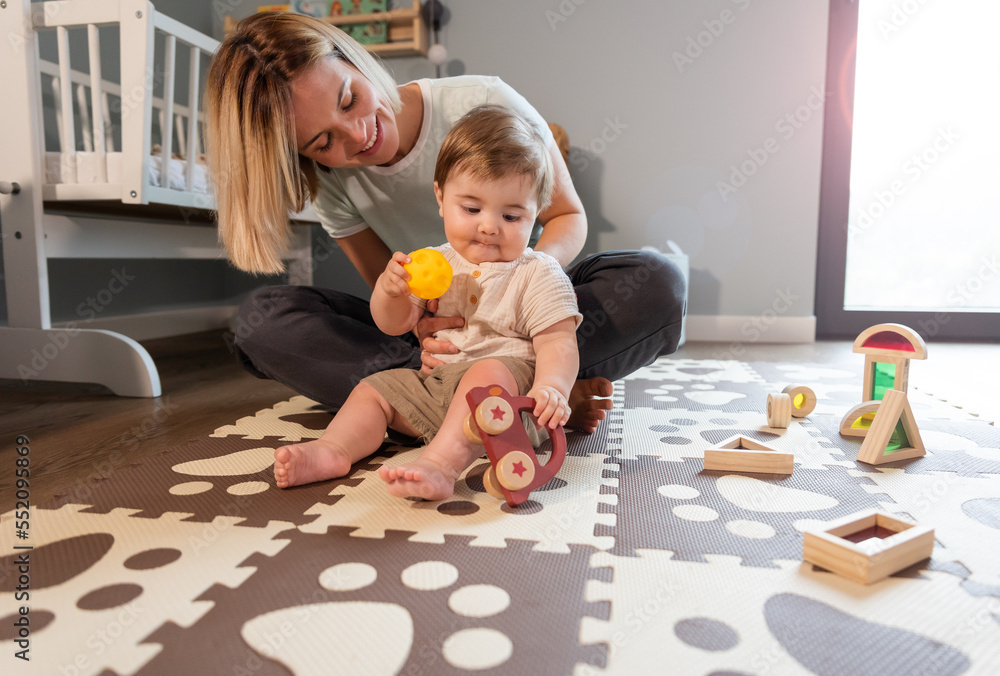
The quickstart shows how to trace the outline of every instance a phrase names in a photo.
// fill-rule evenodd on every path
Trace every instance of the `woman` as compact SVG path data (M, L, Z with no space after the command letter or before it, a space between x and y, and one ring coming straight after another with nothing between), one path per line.
M258 13L243 20L215 54L207 83L207 130L209 161L217 197L220 235L236 267L250 272L275 273L285 269L280 258L288 238L288 215L312 201L323 225L371 287L395 250L407 251L444 242L444 233L433 190L433 168L440 145L452 123L473 107L488 102L510 106L545 130L556 177L552 203L538 218L543 227L534 249L549 253L565 267L581 252L588 223L565 163L539 113L499 78L470 76L396 84L372 56L342 31L311 17L287 13ZM387 337L374 326L367 301L334 291L300 285L259 289L242 304L235 346L244 365L258 377L273 378L330 407L339 408L360 378L392 367L431 368L443 362L434 355L455 352L453 344L435 339L436 330L461 326L462 319L433 316L434 302L412 336ZM676 349L684 308L684 282L679 272L663 257L645 252L608 252L589 257L568 270L584 318L578 332L582 370L571 397L571 426L592 433L610 405L611 382Z

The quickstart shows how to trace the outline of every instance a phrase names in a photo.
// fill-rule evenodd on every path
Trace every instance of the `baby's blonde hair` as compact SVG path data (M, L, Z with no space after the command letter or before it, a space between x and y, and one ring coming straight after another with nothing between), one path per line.
M222 43L212 61L206 88L206 135L209 167L215 190L220 238L236 267L253 273L276 273L284 270L283 258L289 239L289 214L302 210L318 191L317 164L297 153L290 85L291 81L326 57L342 59L359 71L398 113L402 106L394 79L375 58L343 31L324 21L298 14L283 12L263 12L246 17Z
M454 171L467 172L480 181L494 181L515 175L528 176L534 185L539 214L550 204L553 188L553 169L544 138L535 126L511 109L500 105L486 104L472 109L456 122L447 135L438 154L434 178L439 189L443 191L449 175Z

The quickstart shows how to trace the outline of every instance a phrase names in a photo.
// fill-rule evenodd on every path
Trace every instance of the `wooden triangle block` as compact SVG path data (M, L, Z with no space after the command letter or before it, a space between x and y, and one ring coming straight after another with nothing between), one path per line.
M761 443L737 435L729 438L704 452L704 470L754 473L793 474L794 458L792 454L779 452Z
M905 392L889 389L877 410L857 456L858 461L875 465L923 456L927 454ZM891 443L897 448L890 448Z

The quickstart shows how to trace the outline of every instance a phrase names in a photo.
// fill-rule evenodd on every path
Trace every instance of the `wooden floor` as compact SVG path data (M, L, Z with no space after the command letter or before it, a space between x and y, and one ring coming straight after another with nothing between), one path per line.
M156 399L135 399L115 397L102 387L0 380L0 514L14 508L15 439L21 434L30 438L31 502L37 505L77 484L98 479L165 448L208 435L216 429L295 395L288 387L250 376L237 364L221 333L213 332L144 342L159 369L164 395ZM911 363L910 384L990 420L1000 419L1000 395L996 387L1000 361L1000 344L930 344L928 361ZM850 341L838 341L799 345L742 344L736 355L729 344L704 343L686 344L677 353L677 357L732 359L747 361L796 362L857 366L864 358L852 353Z

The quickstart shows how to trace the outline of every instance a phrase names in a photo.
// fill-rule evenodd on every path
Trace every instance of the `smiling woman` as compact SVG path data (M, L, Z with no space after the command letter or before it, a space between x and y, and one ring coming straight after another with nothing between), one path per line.
M335 99L326 116L339 116L344 98L349 106L356 94L392 114L402 106L394 81L375 59L343 32L321 21L306 21L300 15L276 12L256 14L240 22L237 32L224 41L213 59L206 90L208 157L218 203L218 221L223 242L237 267L251 272L274 273L283 270L280 254L288 240L288 213L301 211L318 190L313 155L315 141L305 144L296 121L296 90L300 99L323 97L320 108L330 105L330 82L337 82ZM301 126L313 125L321 137L329 121L308 114L315 106L303 106ZM337 71L337 79L331 79L329 69ZM302 76L303 83L292 86Z
M552 198L536 215L542 229L533 249L550 255L566 269L580 253L587 236L587 219L565 162L543 117L519 93L497 77L473 76L419 80L398 86L374 58L338 28L315 18L283 12L263 12L242 20L217 51L207 85L209 160L218 194L220 235L235 265L251 272L281 272L281 253L288 236L288 214L302 209L310 199L323 226L371 288L396 252L407 252L445 242L441 209L434 192L434 170L440 147L456 120L483 103L508 107L539 130L552 170ZM275 379L328 406L338 408L363 376L394 367L422 368L425 374L459 351L451 342L437 339L437 331L463 326L462 318L437 315L434 300L412 334L389 338L375 326L367 301L337 291L301 286L261 288L244 302L237 324L235 348L245 367L259 377ZM680 272L664 257L650 252L624 251L595 254L568 269L584 318L578 333L581 378L572 392L572 426L592 432L610 407L610 382L676 349L684 310L685 283Z
M352 66L339 58L324 58L290 83L291 103L294 111L295 139L299 154L323 166L342 168L388 164L401 158L409 150L400 148L395 112L374 86ZM330 87L332 82L340 86Z

